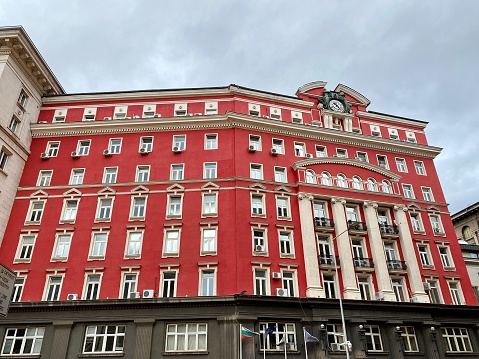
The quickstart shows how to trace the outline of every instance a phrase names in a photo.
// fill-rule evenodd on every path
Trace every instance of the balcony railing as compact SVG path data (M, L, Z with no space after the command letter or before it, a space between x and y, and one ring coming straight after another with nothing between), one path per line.
M380 223L379 224L380 233L383 234L397 235L399 234L399 230L397 226L395 225L391 225Z
M348 220L348 229L351 231L366 231L367 229L366 223L365 222L361 222Z
M315 226L318 227L334 227L334 223L332 219L327 218L323 217L316 217L314 218Z
M405 261L397 260L388 260L387 263L388 269L391 270L406 270L407 268L407 266Z
M320 262L320 264L325 265L339 265L340 261L338 256L328 255L321 255L319 256Z
M357 268L372 268L374 267L374 263L372 259L373 258L355 258L354 261L354 266Z

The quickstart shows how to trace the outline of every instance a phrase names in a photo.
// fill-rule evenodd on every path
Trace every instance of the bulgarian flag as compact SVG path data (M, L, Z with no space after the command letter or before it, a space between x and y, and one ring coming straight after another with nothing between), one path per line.
M253 338L255 334L259 334L257 333L252 331L242 326L241 329L241 339L248 339Z

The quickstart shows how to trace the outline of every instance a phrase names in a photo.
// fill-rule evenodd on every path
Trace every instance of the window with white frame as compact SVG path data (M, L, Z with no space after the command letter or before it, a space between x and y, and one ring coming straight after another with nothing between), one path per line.
M284 346L285 344L287 350L297 351L297 344L295 328L295 323L264 322L260 322L260 340L261 350L276 351L280 352L284 350ZM270 334L265 336L266 328L269 328ZM283 337L286 335L286 338Z
M25 283L26 277L24 276L19 276L17 275L14 282L14 287L11 299L12 302L19 302L21 299Z
M368 178L367 183L367 187L369 191L373 191L376 192L377 190L377 183L375 179L373 178Z
M69 222L75 221L78 209L79 201L80 200L72 199L66 199L64 203L63 215L62 216L62 221Z
M31 235L21 235L15 259L16 262L21 261L30 261L32 257L34 247L35 243L35 236Z
M48 142L45 153L46 153L48 157L55 157L58 155L60 144L60 142Z
M100 232L102 233L93 233L91 246L90 253L89 257L92 259L102 259L105 257L107 244L108 234L106 233Z
M277 215L279 219L290 218L289 198L285 197L277 197L276 199Z
M446 346L446 353L452 353L473 352L473 350L469 336L467 328L457 327L442 327L441 331L444 342Z
M131 219L145 218L146 214L146 198L144 197L133 197L132 200L132 204L130 218Z
M412 185L406 184L402 184L403 189L404 197L409 199L413 199L415 198L413 190Z
M217 163L204 163L204 178L207 179L215 179L217 176Z
M204 193L203 196L203 203L202 214L205 215L215 215L218 213L217 204L217 193Z
M334 264L335 258L333 255L329 239L329 237L317 234L318 248L319 255L321 264Z
M401 326L400 329L401 333L401 337L404 347L404 351L407 352L417 352L420 350L419 349L415 332L414 327L410 326Z
M252 215L256 215L261 216L265 215L264 200L264 196L260 194L252 194L251 197L251 201Z
M250 164L250 178L255 179L259 179L259 180L263 179L263 175L262 166L261 164Z
M365 255L365 251L363 243L363 240L357 239L352 239L351 242L352 250L355 266L362 267L364 266L364 260L366 256ZM365 264L369 265L368 261Z
M128 232L127 235L127 239L125 255L127 257L133 257L138 258L141 256L141 252L143 236L143 232L136 231L134 232Z
M197 323L191 324L187 324L167 324L166 333L165 352L172 352L205 351L207 350L207 323Z
M374 352L383 351L383 348L381 336L380 329L378 325L364 325L366 343L366 347L368 352Z
M28 101L29 97L24 90L21 90L20 94L18 98L17 103L19 105L24 109L26 108L26 105Z
M137 292L138 273L133 273L127 272L129 273L123 273L122 281L121 296L120 298L125 299L127 299L131 297L132 293Z
M424 163L421 161L414 161L414 164L416 172L419 175L426 175L425 166L424 168Z
M201 250L202 254L212 254L216 253L217 239L217 229L215 228L206 228L202 229L202 237Z
M45 327L24 327L22 328L7 328L5 331L5 335L1 355L10 355L14 356L33 355L36 357L40 356L43 339L45 331Z
M297 296L296 287L296 272L288 270L283 270L282 273L282 288L286 290L288 294L288 295L292 297Z
M357 206L346 206L346 216L349 224L350 223L357 222L359 221L358 208Z
M315 184L316 184L316 176L314 172L315 171L310 170L306 170L305 175L305 177L306 183Z
M430 215L431 226L432 226L434 234L436 234L440 235L444 234L444 231L441 224L440 217L437 215Z
M281 182L285 183L287 182L286 177L286 168L282 167L276 167L275 165L274 169L275 179L276 182Z
M321 175L321 183L322 185L331 186L332 184L332 180L331 175L327 172L322 172Z
M288 231L280 231L279 233L279 237L280 255L283 256L289 256L294 255L294 246L292 238L292 233Z
M368 162L368 158L367 153L363 152L357 152L356 157L355 159L362 162Z
M347 181L346 176L342 174L338 174L336 180L337 185L338 187L347 188Z
M166 271L162 271L161 276L162 274L161 281L162 279L161 288L161 296L165 298L168 297L175 297L176 295L176 290L177 272L175 271L170 271L164 270Z
M443 302L441 294L440 284L439 284L438 280L434 279L429 279L426 281L429 285L429 289L428 293L431 303L438 304L442 304Z
M122 151L121 150L122 139L110 139L109 141L109 145L108 149L111 154L118 154Z
M89 154L89 152L91 141L89 140L80 140L79 142L78 140L77 150L77 152L76 150L78 156L85 156Z
M5 170L10 156L11 156L11 153L7 151L5 147L2 147L0 150L0 168L1 170Z
M168 199L168 205L167 216L172 217L180 217L182 214L182 200L181 196L175 195L170 195Z
M326 299L327 298L333 299L336 298L336 293L335 278L334 274L323 274L323 285L325 292Z
M101 275L99 274L87 274L85 280L84 298L82 299L89 300L96 300L99 298L99 294L101 279Z
M450 269L454 267L452 263L452 260L450 254L449 247L443 246L439 246L438 248L442 264L445 269Z
M186 116L187 114L187 108L188 104L186 103L177 103L176 102L174 110L175 108L174 116L177 117Z
M21 121L15 116L14 115L10 121L8 128L14 133L16 133L21 123Z
M137 166L136 181L137 182L147 182L149 181L150 167L151 166Z
M347 150L343 149L341 149L337 148L336 151L336 157L345 158L347 158L348 157Z
M140 142L140 150L143 149L144 149L145 152L152 152L153 146L153 137L141 137Z
M205 137L205 148L206 150L210 150L217 149L218 147L218 135L216 134L206 134Z
M180 253L179 252L180 230L166 230L165 233L165 237L163 251L163 255L166 256L176 256Z
M299 124L303 123L303 116L302 112L291 111L292 122L295 123Z
M401 302L407 301L406 300L403 279L401 278L391 278L391 282L392 288L396 298L396 301Z
M49 301L55 301L59 300L60 295L60 291L63 279L63 277L61 276L57 276L51 275L53 276L47 276L47 279L45 291L45 295L44 300Z
M352 187L359 190L363 189L362 180L358 176L354 176L352 179Z
M393 192L392 186L390 182L386 180L383 180L382 183L382 189L383 193L387 193L392 194Z
M206 102L205 105L205 115L214 115L218 114L218 102Z
M71 246L72 236L71 234L60 234L58 235L57 235L53 253L52 260L59 260L64 261L68 259L69 251Z
M40 171L39 174L37 182L37 186L41 186L43 187L50 186L50 184L53 172L52 170L42 170L44 171Z
M281 139L273 139L272 142L272 149L274 149L275 150L277 154L283 154L285 153L284 148L284 141Z
M256 229L253 229L253 249L255 253L265 253L267 252L267 248L266 244L267 244L265 231L266 230L254 228Z
M170 180L174 180L176 181L185 179L184 178L184 164L173 164L172 163L171 168Z
M295 142L294 144L295 156L300 157L305 157L306 153L306 147L304 143Z
M116 183L118 168L116 167L105 167L104 170L103 183L106 184L112 184Z
M111 219L112 211L112 206L113 202L112 198L99 198L98 209L96 220L109 220Z
M85 330L85 336L83 348L83 353L107 354L108 353L119 353L123 352L125 336L126 326L124 325L97 325L95 326L87 326Z
M371 135L377 137L381 137L381 131L379 126L374 125L370 125Z
M85 172L85 169L74 169L76 168L72 169L70 180L70 185L82 185L83 183L84 176Z
M416 143L416 136L415 132L411 131L405 131L406 136L406 140L409 142Z
M401 158L396 158L396 163L398 172L408 172L407 169L406 163L405 159Z
M421 187L422 191L422 194L425 201L430 201L430 202L434 201L434 199L431 188L427 187Z
M385 169L389 169L387 158L386 156L382 155L377 155L378 166Z
M267 276L267 269L255 268L254 271L254 287L255 291L254 294L257 295L268 295L268 292L269 294L267 283L268 285Z
M173 150L176 151L182 151L186 150L186 136L184 135L177 135L173 136Z
M114 119L126 119L127 117L127 113L128 107L126 106L116 106L114 112Z
M368 276L359 276L358 279L358 284L361 296L361 299L366 300L370 300L372 299L371 292L371 284L370 277Z
M82 121L93 121L95 120L97 108L93 108L84 108L84 111Z
M345 344L343 328L341 324L327 324L326 328L327 332L327 337L328 349L331 351L344 351L346 350L346 346Z
M68 110L66 109L59 109L55 111L53 119L53 123L63 123L65 122L66 116Z
M30 205L30 209L28 215L27 213L27 217L26 222L31 223L40 223L43 214L45 203L44 201L32 201Z
M448 281L449 290L451 295L452 300L452 304L456 305L460 305L464 304L461 287L459 282L457 281Z
M429 246L426 244L418 244L418 250L422 266L428 268L433 267L433 265L429 249Z
M260 117L260 105L258 104L248 103L248 105L249 115L256 116Z
M409 213L410 217L412 226L414 232L422 232L423 230L423 226L422 226L420 213L410 212Z
M324 146L316 145L315 148L316 153L316 157L320 158L321 157L327 157L326 147Z
M252 149L259 151L261 151L261 137L256 135L249 135L249 148Z
M279 108L274 107L270 107L270 118L276 120L281 120L281 109Z
M215 284L216 280L216 275L215 270L211 269L204 269L200 270L200 291L199 295L202 296L214 296L216 292Z
M388 128L389 138L395 140L399 140L399 137L397 129L393 128Z

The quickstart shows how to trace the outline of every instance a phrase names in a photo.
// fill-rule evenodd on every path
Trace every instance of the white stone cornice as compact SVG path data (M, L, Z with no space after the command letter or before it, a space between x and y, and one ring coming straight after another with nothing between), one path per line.
M356 114L360 119L363 118L367 118L384 121L387 122L399 123L405 125L417 127L422 129L426 128L427 124L428 123L426 123L411 119L400 118L393 116L389 116L385 114L378 114L362 111L357 111Z
M278 101L283 103L287 103L293 105L310 108L313 106L313 103L311 102L293 98L288 96L283 96L279 94L267 93L260 91L256 91L239 87L233 86L228 87L232 93L247 96L273 101Z
M324 88L327 84L327 82L321 81L314 81L316 82L311 82L301 86L297 89L296 94L296 95L301 94L306 94L306 92L311 90L313 89Z

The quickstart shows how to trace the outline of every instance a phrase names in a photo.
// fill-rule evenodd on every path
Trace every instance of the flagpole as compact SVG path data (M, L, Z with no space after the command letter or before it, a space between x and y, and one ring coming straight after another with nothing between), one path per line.
M303 329L303 336L304 340L305 354L305 358L308 359L308 352L307 347L306 336L306 332L304 326Z
M263 341L263 359L267 358L266 357L266 325L264 326Z
M286 324L284 327L283 335L283 339L284 351L285 359L287 359L287 350L286 346L287 342L286 331Z
M242 326L243 325L239 324L239 359L242 359Z

